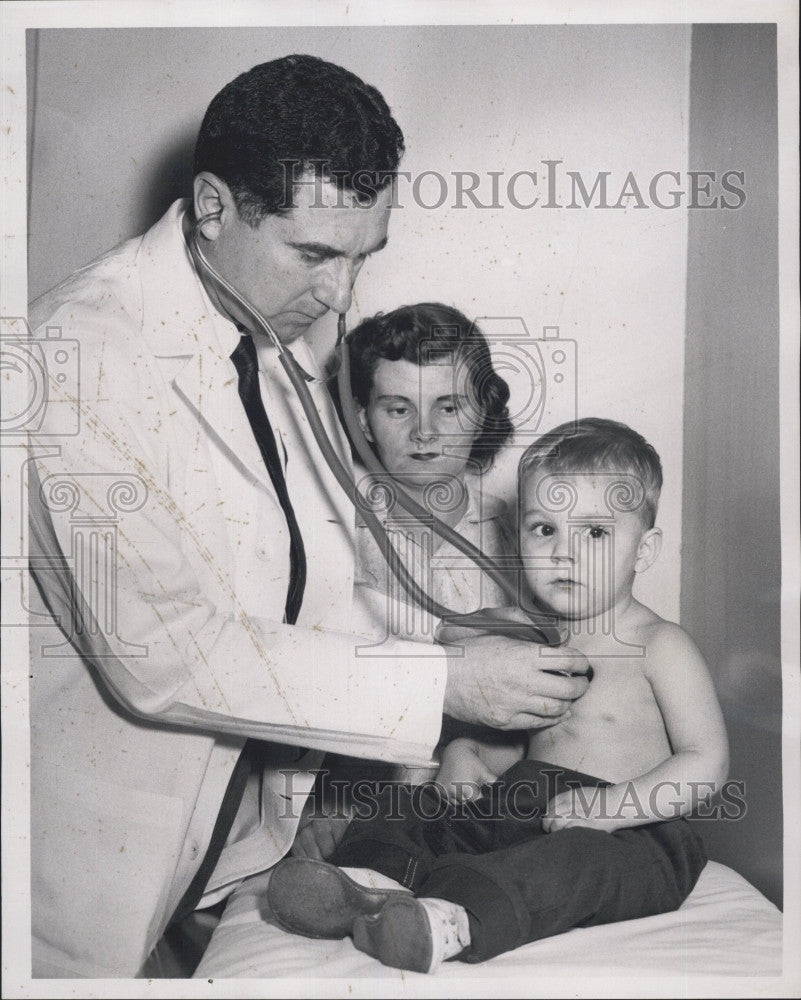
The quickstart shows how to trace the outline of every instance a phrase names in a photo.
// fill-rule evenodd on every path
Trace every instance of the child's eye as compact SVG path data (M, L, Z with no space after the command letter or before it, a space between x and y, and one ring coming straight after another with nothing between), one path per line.
M555 531L554 527L548 523L536 522L529 527L529 533L539 537L549 537L553 535Z
M596 540L608 536L609 532L603 527L598 525L588 526L587 533L589 537Z

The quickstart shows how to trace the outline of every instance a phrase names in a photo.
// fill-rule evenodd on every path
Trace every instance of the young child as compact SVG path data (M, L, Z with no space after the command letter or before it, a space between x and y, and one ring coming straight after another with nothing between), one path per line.
M360 487L387 528L392 543L416 580L436 601L458 614L502 603L502 592L494 582L430 529L415 523L392 497L396 482L419 503L492 557L513 551L514 541L505 504L482 488L481 478L513 431L507 408L509 388L493 367L488 344L480 328L456 309L437 303L418 303L364 320L348 337L353 392L362 429L390 476L381 482L363 473ZM392 574L364 520L357 517L356 586L372 592L366 601L372 608L372 627L353 628L362 634L377 631L382 637L395 627L410 631L413 637L433 641L435 622L416 607Z
M655 449L628 427L608 420L590 419L556 429L522 455L518 477L520 550L531 592L570 633L569 644L585 653L595 672L589 689L559 724L529 733L526 746L505 746L478 739L456 739L445 748L437 785L397 790L378 800L367 819L353 819L329 863L289 858L275 869L268 892L269 904L282 927L315 937L353 936L355 946L391 966L425 972L451 956L477 963L528 942L573 928L641 917L676 909L690 892L706 862L702 845L684 818L727 778L728 748L722 716L707 667L690 637L677 625L666 621L631 596L634 579L657 559L662 533L653 525L663 476ZM363 888L334 865L369 868L395 879L414 893ZM552 655L557 670L559 651L532 645L532 655ZM466 790L491 782L478 797L464 802ZM436 794L439 785L448 791L447 803Z

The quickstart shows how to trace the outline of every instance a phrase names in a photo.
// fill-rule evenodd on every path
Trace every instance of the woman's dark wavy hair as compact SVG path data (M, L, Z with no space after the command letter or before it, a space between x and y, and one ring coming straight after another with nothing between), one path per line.
M421 303L401 307L386 314L379 313L358 325L348 336L353 395L364 408L368 405L377 366L381 360L395 361L403 359L418 365L446 362L468 370L469 401L465 417L471 430L478 424L479 428L469 459L485 471L512 434L513 428L508 412L509 389L505 380L494 371L488 341L480 328L457 309L438 303Z
M255 66L226 85L211 101L201 126L195 149L194 172L210 171L229 184L242 220L255 227L265 215L287 213L293 206L294 183L309 170L369 203L392 181L404 150L404 138L380 92L343 68L310 55L292 55Z

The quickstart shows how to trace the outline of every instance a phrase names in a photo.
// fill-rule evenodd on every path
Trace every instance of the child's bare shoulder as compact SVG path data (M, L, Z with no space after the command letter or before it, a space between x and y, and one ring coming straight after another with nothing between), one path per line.
M641 605L643 613L640 626L643 643L646 649L646 660L649 668L658 669L663 666L676 665L678 660L683 661L690 659L703 661L701 654L692 638L679 624L663 618L645 606Z

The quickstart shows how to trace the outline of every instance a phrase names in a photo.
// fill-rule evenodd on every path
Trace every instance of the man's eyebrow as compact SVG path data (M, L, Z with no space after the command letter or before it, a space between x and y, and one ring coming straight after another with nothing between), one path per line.
M289 244L293 248L305 253L316 255L322 258L331 259L341 256L346 256L343 251L326 244L314 242L300 242L290 241ZM388 238L384 237L378 244L361 256L367 257L374 253L378 252L385 248L388 242Z
M394 401L394 400L406 402L411 402L410 397L405 396L398 394L383 394L376 397L376 400L385 401Z
M290 241L289 245L299 251L323 257L330 258L340 256L341 252L326 244L311 242L298 242Z

